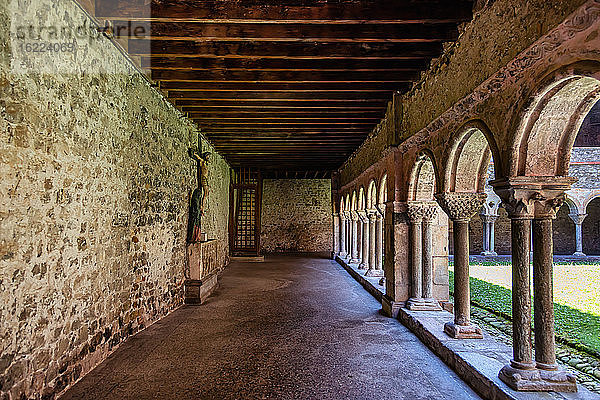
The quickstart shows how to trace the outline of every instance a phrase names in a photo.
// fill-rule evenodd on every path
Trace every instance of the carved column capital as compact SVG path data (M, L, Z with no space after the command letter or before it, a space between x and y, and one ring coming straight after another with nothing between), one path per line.
M407 214L410 221L414 223L418 223L424 220L432 220L435 216L437 212L437 206L435 202L431 201L412 201L407 203Z
M436 194L435 196L440 206L446 213L452 221L469 221L481 208L485 202L487 197L488 196L484 193L447 192L447 193Z
M372 209L368 210L367 211L367 216L368 220L372 222L376 220L378 216L378 212L376 210Z
M364 223L367 222L368 222L367 214L365 210L359 210L357 211L356 211L358 218L359 221Z
M350 219L353 221L358 221L359 217L358 212L353 210L353 211L350 212Z
M515 219L521 218L526 219L537 218L535 219L555 218L556 213L565 200L565 193L576 180L576 178L568 177L549 177L519 176L506 179L497 180L490 182L497 194L501 198L510 218Z

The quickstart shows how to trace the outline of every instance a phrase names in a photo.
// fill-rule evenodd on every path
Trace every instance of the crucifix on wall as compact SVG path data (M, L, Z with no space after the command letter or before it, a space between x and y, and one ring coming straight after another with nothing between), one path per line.
M208 173L208 165L210 152L203 152L200 135L198 135L198 148L188 148L188 153L191 158L196 161L197 185L192 194L190 202L187 235L187 243L195 243L201 241L202 236L201 219L204 214L205 208L205 201L209 192Z

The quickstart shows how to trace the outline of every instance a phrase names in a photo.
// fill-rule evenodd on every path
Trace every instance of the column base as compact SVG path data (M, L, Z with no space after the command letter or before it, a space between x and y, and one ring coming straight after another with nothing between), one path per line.
M363 270L364 270L368 269L368 265L365 264L361 262L360 264L359 262L358 269Z
M497 252L493 251L485 251L480 253L481 256L496 256L498 255Z
M377 270L372 268L370 268L366 271L365 276L372 277L382 277L384 274L385 273L381 270Z
M587 255L582 252L576 252L571 255L574 257L587 257L585 256Z
M438 301L434 299L418 298L410 298L407 303L406 306L407 309L413 311L443 311Z
M516 368L511 365L506 365L500 371L498 377L505 383L514 390L521 391L543 391L566 392L577 392L577 387L575 375L559 369L550 371L535 368L527 369Z
M444 332L449 336L456 339L483 339L482 329L473 324L465 325L459 325L452 322L447 322L444 326Z
M404 305L403 302L395 302L385 295L382 298L382 313L386 316L390 318L397 318L400 308Z
M354 258L350 258L346 261L350 264L357 264L361 261L358 259Z
M339 252L337 256L342 259L344 259L349 255L345 252Z

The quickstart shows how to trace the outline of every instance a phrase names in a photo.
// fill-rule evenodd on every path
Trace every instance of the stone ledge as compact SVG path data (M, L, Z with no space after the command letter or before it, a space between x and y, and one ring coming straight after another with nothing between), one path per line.
M512 353L512 348L496 340L483 329L483 339L472 340L464 339L452 339L444 333L444 324L453 320L453 315L447 311L410 311L401 307L398 311L398 320L408 328L428 347L450 367L483 398L495 400L556 400L560 399L577 400L598 400L598 396L578 384L578 393L534 392L518 392L511 389L498 378L498 373L503 366L509 363ZM381 302L384 296L383 292L384 288L380 286L371 278L365 277L353 266L336 256L335 260L372 295Z
M352 264L348 263L344 260L338 256L335 256L335 261L337 261L343 268L347 270L352 277L356 280L374 297L381 303L382 301L384 287L379 284L381 277L368 277L363 274L367 271L358 269L358 264Z

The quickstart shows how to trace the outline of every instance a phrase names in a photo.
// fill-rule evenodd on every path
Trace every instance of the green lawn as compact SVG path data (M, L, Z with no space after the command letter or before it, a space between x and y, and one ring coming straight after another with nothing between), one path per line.
M571 263L555 263L553 270L554 292L554 301L559 304L565 305L593 315L600 316L600 265L589 263L575 265ZM472 263L470 267L470 276L491 283L510 289L512 285L510 263L506 264L494 264Z
M584 350L597 356L600 356L600 316L588 312L584 312L569 306L560 304L554 303L555 319L557 339L562 342L568 343L579 349ZM512 315L511 304L511 290L507 288L478 279L470 277L471 301L476 305L497 313L510 319ZM450 270L450 291L453 292L453 272Z

